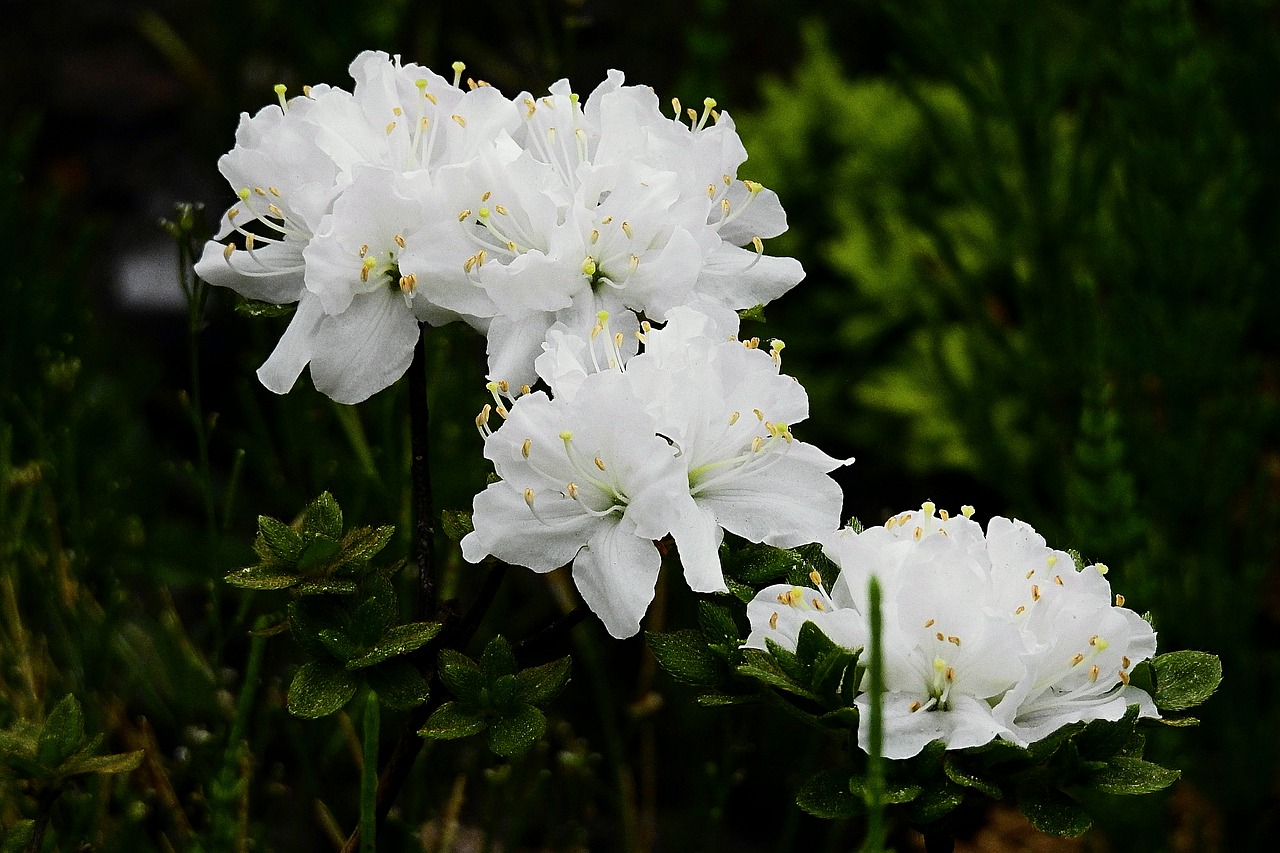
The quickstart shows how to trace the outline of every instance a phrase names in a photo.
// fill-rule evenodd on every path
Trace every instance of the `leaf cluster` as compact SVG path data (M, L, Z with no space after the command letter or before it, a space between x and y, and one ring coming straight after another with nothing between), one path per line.
M499 635L489 641L478 663L452 649L442 649L439 654L439 676L457 698L437 708L418 733L422 737L434 740L458 739L488 731L488 747L498 756L509 757L523 754L541 738L546 729L547 721L542 709L558 695L570 679L571 658L565 657L539 666L519 669L512 648L505 638Z

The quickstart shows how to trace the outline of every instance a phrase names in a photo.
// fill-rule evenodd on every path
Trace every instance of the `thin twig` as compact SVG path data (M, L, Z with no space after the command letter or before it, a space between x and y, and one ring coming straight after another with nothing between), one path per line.
M428 392L425 359L426 325L421 327L420 337L409 372L409 396L411 447L411 480L414 533L410 555L417 567L419 586L418 615L424 619L434 618L436 609L436 592L434 533L434 515L430 473L429 432L430 428Z

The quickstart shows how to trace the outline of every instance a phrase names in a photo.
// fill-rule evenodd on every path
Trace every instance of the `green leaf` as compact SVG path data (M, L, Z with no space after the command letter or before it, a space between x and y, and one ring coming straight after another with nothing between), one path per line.
M1163 711L1179 711L1201 704L1215 692L1222 678L1221 661L1217 656L1203 652L1186 650L1173 652L1157 656L1151 663L1154 674L1156 691L1153 697L1157 708Z
M1034 827L1048 835L1078 837L1088 830L1092 822L1082 806L1061 791L1042 783L1027 783L1017 789L1017 798L1020 809Z
M466 535L474 530L471 513L466 511L444 510L441 514L441 528L447 538L454 542L459 541Z
M807 667L811 667L821 656L840 648L825 634L817 624L811 621L807 621L802 624L798 634L795 655L798 660Z
M348 532L341 542L341 558L344 562L367 561L384 549L394 537L395 528L392 524L375 528L367 527L358 528Z
M546 718L537 708L527 703L519 706L513 713L493 721L490 725L488 739L489 747L495 754L505 757L510 757L522 754L530 748L541 738L546 728Z
M477 707L480 703L480 690L487 688L488 681L474 662L459 652L449 649L441 649L438 658L439 670L441 679L454 695L468 705Z
M738 309L737 313L740 319L754 321L762 323L766 322L763 303L748 308L742 309Z
M792 551L761 544L749 544L738 550L727 566L727 571L738 580L750 585L760 585L775 581L788 575L800 562L799 555Z
M720 605L707 601L698 601L698 627L710 643L723 644L730 647L737 647L740 643L739 630L729 609Z
M418 732L421 737L437 740L446 740L466 737L483 731L487 726L485 719L480 714L465 708L457 702L446 702L432 713L427 722Z
M737 672L746 677L755 679L773 687L816 701L821 697L796 682L783 672L768 653L758 649L746 648L743 652L745 663L737 667Z
M661 666L677 681L693 685L715 685L723 679L724 670L715 654L711 651L701 633L693 630L685 629L677 631L662 633L646 632L646 639L651 650Z
M1028 749L1031 760L1035 763L1041 763L1050 759L1058 750L1064 744L1085 728L1086 723L1076 722L1067 725L1051 733L1041 740L1030 745Z
M490 686L490 703L492 708L502 714L510 713L517 704L516 692L517 688L516 675L508 674L494 679Z
M138 750L132 752L74 758L58 768L59 774L65 777L95 773L116 773L129 772L137 768L141 763L145 754L145 750Z
M572 664L571 657L567 656L546 664L522 670L516 674L516 693L519 700L543 708L556 697L570 680Z
M820 720L829 725L847 728L856 732L860 720L858 708L851 706L838 708L823 715Z
M357 592L359 586L356 581L348 579L326 578L317 580L305 581L294 587L294 592L300 596L311 596L324 594L329 595L349 595Z
M501 635L496 635L486 646L482 654L480 662L480 668L487 678L491 681L503 675L513 675L517 669L517 663L508 641Z
M943 768L947 778L961 786L972 788L993 799L1001 799L1002 793L999 785L976 774L961 766L954 756L950 755L944 759Z
M235 312L240 315L253 318L274 317L285 316L292 313L296 310L297 305L293 303L287 304L279 304L239 297L234 308Z
M882 802L889 804L899 804L911 802L921 794L922 788L915 783L887 781ZM855 794L866 800L868 796L865 778L855 778L850 781L850 790Z
M297 585L301 579L297 573L291 569L267 564L263 564L240 569L224 576L224 581L236 587L259 590L277 590L284 589Z
M56 768L77 751L84 739L84 720L81 705L73 694L69 694L53 708L45 722L37 741L36 760L50 769Z
M30 819L18 821L11 826L0 841L0 853L21 853L30 843L34 837L35 821Z
M1138 758L1119 756L1110 761L1104 768L1089 775L1086 784L1105 793L1119 795L1145 794L1160 790L1171 784L1180 777L1180 772Z
M765 642L769 653L778 667L791 679L796 683L806 686L810 683L811 673L811 668L799 658L796 654L785 648L770 638L766 638Z
M375 575L367 578L360 590L364 597L355 608L351 616L349 632L357 644L362 647L371 647L379 643L384 634L395 622L397 615L397 598L388 580Z
M342 536L343 520L341 509L331 494L326 491L316 498L304 511L302 529L304 539L313 539L321 537L337 542Z
M916 825L925 825L941 819L952 812L964 801L965 789L945 779L941 779L925 787L911 803L909 813L911 822Z
M327 631L345 635L349 619L345 609L329 598L312 597L297 600L290 603L288 609L290 628L295 638L307 653L314 656L322 656L329 653L327 644L320 639L321 633Z
M287 691L287 707L290 713L301 718L313 719L325 716L338 710L346 704L356 692L358 680L340 665L327 659L317 659L303 664L296 673Z
M303 548L303 542L300 536L288 525L270 516L260 515L258 519L258 534L271 553L282 561L290 563L295 562L301 555Z
M347 668L361 668L377 664L389 658L406 654L417 649L435 637L443 627L441 623L416 622L391 627L376 645L365 653L348 661Z
M859 655L846 649L835 647L821 656L813 666L812 686L820 694L835 702L852 701L852 690L855 679L855 670Z
M412 665L403 660L392 660L365 670L363 674L370 688L374 690L384 705L391 710L406 710L419 705L426 701L429 695L428 683Z
M337 540L324 537L318 537L307 540L297 561L297 567L300 572L313 572L326 566L339 554L341 547Z
M705 707L721 707L733 705L752 704L760 701L760 694L731 694L714 691L709 691L695 697L695 703Z
M862 797L851 791L849 771L833 770L821 771L810 778L802 785L796 796L796 804L803 810L819 818L835 820L849 818L862 814L866 810Z
M1124 750L1133 735L1140 710L1137 704L1129 706L1124 716L1117 721L1097 720L1090 721L1074 739L1082 759L1107 761Z

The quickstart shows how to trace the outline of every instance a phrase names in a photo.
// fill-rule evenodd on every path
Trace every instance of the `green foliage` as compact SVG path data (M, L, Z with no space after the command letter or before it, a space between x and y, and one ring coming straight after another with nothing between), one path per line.
M496 755L510 757L524 754L540 740L546 731L547 723L543 710L569 683L572 659L566 657L535 667L519 669L511 645L499 634L487 644L478 663L452 649L442 649L439 655L440 678L458 700L444 703L432 713L418 735L433 740L449 740L467 737L488 730L488 748Z
M73 777L102 773L129 773L141 764L144 753L140 750L124 753L100 754L103 739L101 735L86 736L82 706L75 696L69 694L50 711L43 725L20 719L0 733L0 772L21 778L37 792L48 790L58 791Z
M1151 666L1155 679L1154 701L1161 711L1179 711L1194 707L1206 701L1217 689L1222 679L1222 663L1216 655L1195 651L1185 650L1160 655L1152 660Z

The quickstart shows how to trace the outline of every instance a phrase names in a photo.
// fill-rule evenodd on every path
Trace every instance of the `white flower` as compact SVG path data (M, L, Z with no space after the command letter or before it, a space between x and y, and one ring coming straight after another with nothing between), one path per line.
M682 466L620 374L605 372L587 377L572 404L537 392L521 397L512 407L506 422L486 439L485 452L502 480L489 486L474 499L474 531L461 540L464 558L474 563L490 555L543 573L572 561L573 580L587 605L601 618L611 635L621 638L635 634L652 597L662 558L654 542L672 532L680 539L681 518L693 511Z
M752 630L746 645L763 649L767 637L793 650L802 623L812 621L834 641L853 650L869 643L867 581L877 576L882 586L885 753L888 758L910 758L935 739L952 749L980 746L998 737L1023 746L1035 743L1067 724L1096 719L1118 720L1133 703L1145 717L1157 715L1149 695L1127 683L1132 666L1155 653L1155 634L1138 615L1111 602L1110 588L1096 565L1078 572L1067 553L1052 551L1027 524L996 517L985 533L968 515L950 517L927 502L919 511L903 513L859 534L846 529L826 543L826 552L842 568L829 596L820 589L778 586L762 590L747 608ZM871 701L864 678L854 702L865 720ZM859 744L867 749L867 726L859 726Z

